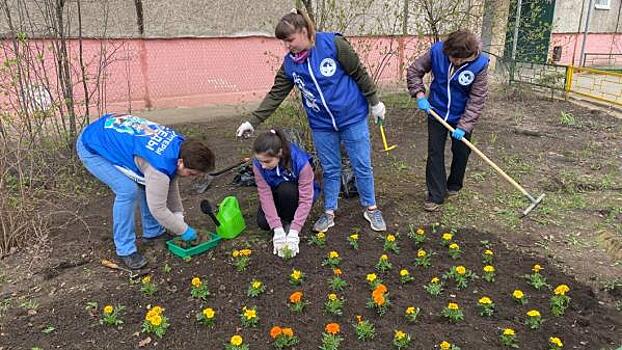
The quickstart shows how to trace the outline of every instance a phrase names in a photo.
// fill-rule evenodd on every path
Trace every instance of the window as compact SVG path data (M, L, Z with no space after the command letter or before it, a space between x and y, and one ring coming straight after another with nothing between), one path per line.
M610 8L610 4L611 0L595 0L595 7L596 9L600 9L609 10Z

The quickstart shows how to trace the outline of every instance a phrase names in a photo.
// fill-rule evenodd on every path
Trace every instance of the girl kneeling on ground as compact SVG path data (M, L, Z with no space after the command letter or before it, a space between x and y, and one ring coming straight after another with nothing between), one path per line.
M257 214L257 223L261 229L273 231L273 253L283 258L286 246L294 257L299 251L299 233L309 215L314 199L319 195L319 186L315 183L313 170L311 164L311 157L297 145L289 142L281 130L272 129L267 132L258 136L254 143L254 152L253 169L258 190L260 205Z

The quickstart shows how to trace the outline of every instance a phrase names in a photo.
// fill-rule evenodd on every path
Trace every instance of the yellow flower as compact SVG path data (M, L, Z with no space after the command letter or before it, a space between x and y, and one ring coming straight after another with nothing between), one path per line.
M434 277L430 280L432 281L430 282L435 284L440 282L439 278L438 277Z
M512 296L516 299L522 299L524 297L524 293L520 290L516 289L518 290L514 290L514 293L513 291Z
M447 308L451 310L457 310L459 309L459 305L457 303L453 303L452 302L448 303L448 304Z
M414 314L416 312L416 308L414 306L410 306L406 309L405 313L409 315L412 314Z
M332 259L339 258L339 256L338 252L334 251L330 251L332 252L329 252L329 258Z
M377 278L376 274L374 273L369 273L371 274L367 274L366 279L367 281L371 283L375 281Z
M460 275L464 275L466 272L466 268L464 266L460 265L456 267L455 271Z
M202 286L202 282L200 278L198 277L194 277L191 282L192 286L196 288L200 288Z
M565 295L570 289L567 285L563 284L561 284L554 289L554 294L559 295Z
M325 238L326 236L324 232L319 232L316 234L316 238L320 240L326 239Z
M150 310L149 308L149 312L155 315L161 315L164 310L162 307L158 306L153 306Z
M252 286L253 289L257 289L261 288L262 284L262 282L257 280L253 281L251 286Z
M424 258L427 254L425 250L421 249L419 249L417 253L417 257L422 258Z
M564 347L563 346L563 343L560 338L556 337L550 337L549 340L550 343L555 345L560 348Z
M455 243L453 243L449 245L449 249L453 250L457 250L459 249L459 245Z
M453 236L451 233L445 233L442 235L442 239L445 241L449 241L452 240Z
M202 312L203 314L206 319L212 319L215 315L215 311L211 308L207 307L209 308L205 308Z
M527 312L527 315L530 317L540 317L541 315L539 311L537 310L531 310Z
M393 242L397 239L396 238L394 235L390 234L388 236L387 234L386 240L389 242Z
M235 250L232 252L232 256L235 258L236 258L240 255L240 251L239 250Z
M331 301L336 301L337 299L337 295L333 293L332 293L328 295L328 299Z
M238 346L242 345L243 341L243 339L242 337L238 335L233 335L230 340L230 344L234 346Z
M240 250L240 255L243 256L250 256L252 254L252 250L250 249L244 249Z
M440 343L440 349L443 350L450 350L451 348L451 343L447 342L448 341L444 341Z
M149 275L142 277L142 284L146 284L151 283L151 276Z
M399 341L399 340L403 340L406 336L406 335L403 331L397 330L395 330L395 333L394 338Z
M248 320L250 320L256 318L256 310L252 309L249 309L245 308L244 311L244 317Z
M489 273L494 273L495 271L495 270L494 266L490 265L486 265L485 267L484 265L483 271Z
M409 276L409 271L405 269L402 269L400 272L400 276L404 277Z
M538 273L542 270L544 269L538 264L536 264L532 267L532 271L536 273Z
M290 275L291 278L295 280L298 280L302 278L302 272L299 270L294 269Z
M485 296L481 298L480 298L478 302L483 305L488 305L492 304L492 300L489 297Z
M380 256L380 260L382 261L386 261L388 260L388 256L385 254L384 254Z
M161 325L162 321L162 317L159 315L154 315L149 321L152 325L157 327Z
M515 335L515 331L513 329L509 328L505 328L503 331L503 335L505 336L514 337Z
M491 256L495 255L494 254L492 250L488 249L487 248L484 252L484 255Z
M359 235L357 234L351 234L350 237L351 240L355 241L359 239Z
M424 235L425 233L425 232L422 228L418 228L416 231L416 234L419 235Z
M106 305L103 309L103 313L107 315L113 314L112 313L114 310L113 306L109 305Z

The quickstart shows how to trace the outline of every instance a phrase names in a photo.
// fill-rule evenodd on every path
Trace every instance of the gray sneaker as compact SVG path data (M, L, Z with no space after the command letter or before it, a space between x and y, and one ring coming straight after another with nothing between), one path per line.
M377 231L386 231L386 224L383 218L382 213L379 209L369 210L366 209L363 214L364 218L369 222L372 229L372 230Z
M334 214L323 213L318 219L315 223L313 227L313 231L320 232L326 232L329 228L334 226Z

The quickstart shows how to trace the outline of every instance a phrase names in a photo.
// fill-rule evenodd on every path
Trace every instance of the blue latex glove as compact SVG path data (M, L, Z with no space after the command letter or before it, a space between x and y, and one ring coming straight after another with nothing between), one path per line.
M465 135L465 131L459 128L456 128L452 133L452 137L457 140L461 140L464 136Z
M197 234L195 229L189 226L188 226L187 230L181 235L182 240L187 241L191 241L197 239Z
M424 111L428 113L431 108L431 106L429 102L428 101L427 97L424 96L424 97L417 98L417 104L419 109Z

